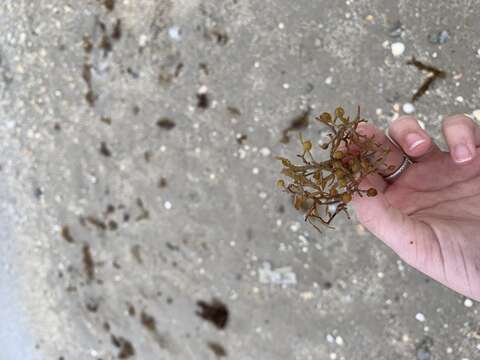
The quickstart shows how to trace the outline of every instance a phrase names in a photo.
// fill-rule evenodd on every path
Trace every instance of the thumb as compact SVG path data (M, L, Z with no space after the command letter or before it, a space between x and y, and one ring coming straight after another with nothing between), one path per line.
M358 219L369 231L384 242L402 257L406 256L409 249L410 243L414 236L414 230L413 221L406 215L402 213L399 209L392 207L384 193L387 185L381 176L377 175L371 175L361 182L361 189L367 189L372 187L377 189L378 194L373 197L355 195L352 204Z

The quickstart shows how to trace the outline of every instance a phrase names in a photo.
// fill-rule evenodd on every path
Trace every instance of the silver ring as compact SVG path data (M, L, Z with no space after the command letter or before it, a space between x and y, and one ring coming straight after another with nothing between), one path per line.
M410 166L410 165L414 163L404 154L404 158L402 164L392 173L387 176L383 176L384 180L390 183L394 182L397 178L401 176L403 172L405 172Z
M406 171L406 170L413 162L403 151L401 147L389 134L388 127L385 133L385 134L389 141L402 152L404 158L401 165L392 173L387 176L383 176L384 180L390 183L394 182L397 178L401 176L402 173Z

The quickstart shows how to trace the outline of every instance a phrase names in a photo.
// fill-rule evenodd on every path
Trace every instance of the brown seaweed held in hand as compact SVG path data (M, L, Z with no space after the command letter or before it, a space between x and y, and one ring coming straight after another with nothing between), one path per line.
M342 212L348 216L347 205L355 194L362 196L377 196L377 190L373 188L365 190L360 189L359 185L366 176L378 172L380 168L393 169L385 164L385 159L391 150L382 148L380 144L375 143L375 138L360 134L357 130L358 125L366 120L360 117L360 107L356 116L353 120L346 116L343 108L338 107L333 115L325 112L315 119L327 127L329 140L321 145L320 149L329 153L328 160L318 162L313 155L314 148L311 141L305 140L300 133L300 140L304 151L297 156L301 159L301 164L295 164L285 157L278 157L283 166L282 174L291 180L289 184L283 179L277 181L277 186L293 196L293 204L296 209L305 211L305 220L311 223L316 229L320 230L316 223L329 227L335 216Z

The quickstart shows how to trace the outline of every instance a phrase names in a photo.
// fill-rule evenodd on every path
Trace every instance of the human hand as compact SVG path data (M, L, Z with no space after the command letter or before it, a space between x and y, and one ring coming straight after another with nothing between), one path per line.
M480 127L469 118L463 115L448 117L443 123L443 132L450 151L442 152L413 117L401 117L390 125L389 135L414 162L402 175L390 185L379 175L371 176L362 183L363 188L375 187L378 191L378 196L371 198L355 196L353 206L360 222L369 230L388 245L407 263L446 286L466 296L480 301ZM358 130L365 134L374 135L378 142L393 149L386 161L387 164L393 164L397 167L403 162L403 154L380 130L369 124L364 124Z

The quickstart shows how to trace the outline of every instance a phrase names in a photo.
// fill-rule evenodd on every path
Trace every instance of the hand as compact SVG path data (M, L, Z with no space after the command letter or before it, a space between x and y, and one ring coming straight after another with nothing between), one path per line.
M377 197L369 198L356 196L352 202L359 220L363 225L395 251L405 262L448 287L466 296L480 301L480 127L469 118L461 114L446 119L443 124L443 132L450 152L442 152L433 142L430 137L413 117L403 117L393 122L389 129L389 135L414 162L393 184L387 184L380 175L371 176L362 183L365 188L374 187L379 191ZM366 134L374 135L377 141L392 148L392 153L387 159L387 164L394 164L397 168L403 159L403 155L380 130L366 123L359 131Z

